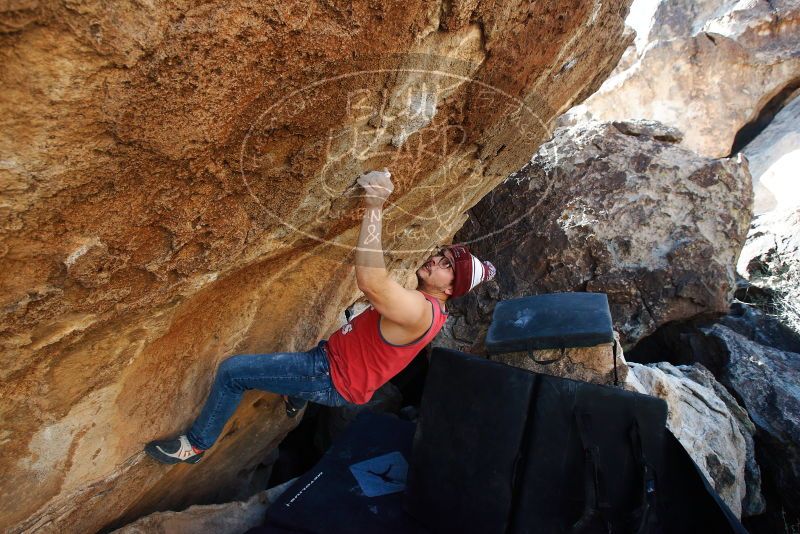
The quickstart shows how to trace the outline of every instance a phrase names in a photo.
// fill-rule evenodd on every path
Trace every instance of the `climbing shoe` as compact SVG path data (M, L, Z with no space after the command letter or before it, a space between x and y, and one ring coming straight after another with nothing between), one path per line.
M190 444L186 435L182 435L177 438L169 440L160 440L152 441L146 445L145 450L147 454L161 463L170 464L174 464L182 462L187 463L194 464L200 461L205 451L200 451L196 449Z
M289 418L293 418L305 407L307 403L305 400L284 395L282 397L284 401L285 408L286 414Z

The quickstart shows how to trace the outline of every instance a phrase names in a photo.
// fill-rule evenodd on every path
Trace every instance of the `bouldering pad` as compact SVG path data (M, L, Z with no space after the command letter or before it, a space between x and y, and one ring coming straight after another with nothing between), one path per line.
M744 534L744 530L666 427L666 403L661 399L616 388L544 375L439 347L433 352L415 437L406 493L407 510L434 532L487 533L602 533L613 532L645 534L724 533Z
M604 293L588 293L570 292L538 295L501 301L496 304L485 342L486 349L491 354L575 347L587 347L614 342L611 317L607 297Z

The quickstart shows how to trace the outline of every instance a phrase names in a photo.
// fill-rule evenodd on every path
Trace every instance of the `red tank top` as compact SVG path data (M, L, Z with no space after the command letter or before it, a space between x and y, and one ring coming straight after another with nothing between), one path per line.
M441 311L439 302L432 296L422 293L432 306L433 316L432 324L423 336L414 342L403 345L393 345L384 340L379 328L380 315L372 306L363 312L333 334L327 342L327 350L332 381L335 388L349 403L364 404L370 400L374 392L405 368L413 359L439 332L447 319L447 314Z

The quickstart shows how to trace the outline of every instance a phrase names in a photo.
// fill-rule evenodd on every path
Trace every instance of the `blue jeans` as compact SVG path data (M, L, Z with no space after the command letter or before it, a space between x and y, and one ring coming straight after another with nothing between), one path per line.
M246 390L261 390L307 400L329 406L342 406L349 403L336 390L331 381L328 359L322 341L314 348L306 352L245 355L232 356L220 364L209 396L200 414L187 433L190 444L201 449L209 449L218 438L225 424L234 412Z

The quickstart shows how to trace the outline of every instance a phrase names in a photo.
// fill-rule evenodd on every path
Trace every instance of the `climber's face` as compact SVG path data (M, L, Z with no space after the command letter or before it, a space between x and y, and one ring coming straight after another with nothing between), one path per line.
M434 290L448 295L452 295L452 289L454 278L454 259L451 252L446 248L441 248L432 256L418 269L416 273L419 289L426 290Z

